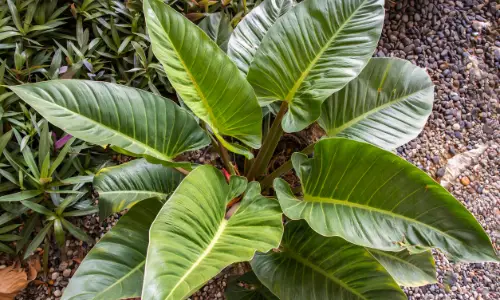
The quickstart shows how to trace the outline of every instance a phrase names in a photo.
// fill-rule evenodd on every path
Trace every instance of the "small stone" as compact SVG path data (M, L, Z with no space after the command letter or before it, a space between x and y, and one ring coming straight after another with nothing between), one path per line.
M466 186L470 184L470 179L466 176L465 176L461 178L460 181L462 184L462 185Z
M53 295L56 297L60 297L62 294L63 293L59 290L54 290Z
M51 279L55 281L59 276L60 275L59 272L54 272L53 274L52 272Z
M460 130L460 124L456 123L454 124L453 124L452 128L455 132L456 131Z
M63 270L67 269L68 265L68 263L66 262L62 262L59 266L59 271L65 271Z
M445 173L445 168L439 168L436 173L436 176L439 177L443 177Z
M67 278L71 276L71 269L65 269L63 272L63 276Z

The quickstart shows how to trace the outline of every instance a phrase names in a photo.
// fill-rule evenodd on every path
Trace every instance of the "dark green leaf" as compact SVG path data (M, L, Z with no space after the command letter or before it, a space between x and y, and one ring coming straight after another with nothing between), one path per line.
M209 143L209 139L190 114L169 100L138 89L102 82L70 80L54 80L49 82L43 82L10 87L17 95L28 103L51 122L74 136L91 143L98 144L105 147L109 144L115 145L140 156L149 156L162 160L170 161L180 153L204 147Z
M148 242L148 234L150 226L161 207L161 202L151 199L137 204L119 220L117 224L107 233L98 242L87 255L72 278L63 295L62 300L79 300L83 297L98 300L110 300L139 297L141 292Z
M410 287L414 287L437 283L436 273L436 269L433 257L431 251L427 251L416 254L410 254L409 251L404 250L399 252L389 252L372 249L367 249L384 267L396 281L400 285Z
M225 52L227 52L228 44L229 39L233 30L229 19L227 15L221 12L209 14L197 25Z
M131 207L138 202L150 198L157 198L164 201L177 187L184 177L181 173L174 169L165 167L161 165L148 163L145 159L139 159L118 166L102 169L94 179L94 186L99 195L99 207L101 220L103 220L111 214L118 212Z
M365 248L349 243L338 237L325 237L315 232L303 221L288 223L285 228L285 232L279 252L257 253L251 263L253 270L261 282L282 300L321 299L352 300L356 299L373 300L377 299L386 300L406 299L405 295L391 276Z

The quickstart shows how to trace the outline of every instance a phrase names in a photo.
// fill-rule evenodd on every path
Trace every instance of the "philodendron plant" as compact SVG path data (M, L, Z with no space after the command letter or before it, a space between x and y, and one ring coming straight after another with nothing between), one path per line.
M222 28L211 28L216 43L201 29L159 0L144 0L144 12L154 53L161 63L184 108L166 98L133 88L103 82L68 80L44 82L11 87L13 91L52 123L80 139L141 158L128 163L102 170L94 179L101 217L126 209L130 209L87 255L64 292L63 299L120 299L140 296L144 299L186 299L225 267L237 262L249 261L252 269L251 284L229 289L228 299L405 299L400 286L418 286L436 282L435 268L430 249L437 248L459 262L499 261L488 237L470 213L442 187L423 172L390 151L417 136L433 107L433 86L426 72L406 61L392 58L371 58L381 32L384 18L384 0L306 0L298 4L288 0L266 0L241 20L226 42L216 35ZM317 120L328 136L292 156L290 160L269 175L267 169L283 133L299 132ZM197 165L176 159L181 153L210 145L220 152L227 176L212 165ZM291 187L280 176L293 168L301 183L300 189ZM263 118L273 118L271 127L263 131ZM235 155L245 156L244 166L236 164ZM224 22L206 22L204 26L223 26ZM227 46L227 54L216 44Z

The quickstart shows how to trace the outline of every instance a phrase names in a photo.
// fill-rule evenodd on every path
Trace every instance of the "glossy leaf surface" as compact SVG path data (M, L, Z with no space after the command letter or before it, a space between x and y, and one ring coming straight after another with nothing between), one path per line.
M63 294L62 300L110 300L139 297L141 292L148 242L148 232L151 224L162 205L159 201L152 199L137 204L125 214L109 232L105 234L86 256L69 283Z
M380 262L396 281L400 285L410 287L416 287L430 284L437 283L436 274L436 269L432 253L428 251L416 254L410 254L409 251L404 250L399 252L389 252L372 249L368 249L371 254Z
M132 207L136 203L145 199L154 198L162 200L166 199L175 189L184 177L181 173L174 169L157 164L152 164L143 159L139 159L117 166L101 169L93 181L94 187L99 194L99 209L101 221L111 214L122 211L124 209Z
M261 144L261 135L262 113L252 88L234 64L220 48L197 26L169 6L158 0L144 0L144 12L154 54L164 66L167 77L184 102L192 111L196 115L212 128L218 139L228 136L233 137L254 148L259 148ZM248 155L245 151L234 149L229 150Z
M423 128L432 110L434 97L434 87L430 78L424 69L420 68L405 60L394 58L372 58L357 78L351 81L341 90L329 97L322 105L321 116L317 123L326 131L328 136L339 136L364 141L386 149L394 149L417 137Z
M294 3L292 0L266 0L249 12L237 26L230 37L228 47L228 55L235 63L240 71L246 75L255 55L255 53L269 30L279 18L291 9Z
M226 205L241 187L241 181L238 181L230 188L221 172L211 166L205 165L197 168L186 177L163 207L151 227L142 299L182 299L188 297L207 281L220 272L223 268L232 263L251 259L256 251L265 251L278 246L283 230L279 205L275 200L266 198L260 195L260 188L257 182L250 183L238 209L230 218L226 220Z
M369 144L340 138L322 139L315 145L314 158L310 159L300 154L294 154L293 164L302 184L304 196L302 200L295 197L287 183L280 179L275 179L274 186L281 206L285 214L292 219L305 219L316 232L326 236L339 236L354 244L389 251L400 251L406 248L410 249L437 247L461 261L494 261L498 260L487 235L470 212L447 191L422 171L396 155Z
M333 299L340 300L363 299L370 300L374 299L387 300L406 299L405 295L394 280L375 258L371 256L365 248L349 243L338 237L324 237L315 232L303 221L288 223L285 228L285 232L279 252L258 253L251 262L252 268L261 282L282 300L308 299Z
M79 80L52 80L52 81L14 86L10 87L17 95L31 106L50 122L72 135L85 141L105 147L109 144L123 149L139 156L150 156L157 159L169 161L183 152L201 148L209 144L209 139L190 114L170 100L142 90L110 83Z
M221 12L216 13L212 13L205 17L198 25L225 53L228 47L228 42L230 37L233 30L228 16Z
M355 0L337 1L307 0L297 5L275 23L263 40L250 67L247 78L254 88L261 105L269 104L270 101L285 101L289 103L289 110L282 122L284 132L293 132L302 130L319 118L321 105L328 96L344 87L348 82L356 77L368 62L377 44L382 29L384 14L384 0Z

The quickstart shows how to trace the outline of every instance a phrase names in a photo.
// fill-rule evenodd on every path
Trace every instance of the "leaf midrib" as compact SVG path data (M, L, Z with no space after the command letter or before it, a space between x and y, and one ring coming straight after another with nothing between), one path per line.
M324 53L336 39L343 30L346 25L350 22L354 15L356 15L359 10L364 7L369 0L364 0L353 12L341 25L338 29L321 49L318 53L309 64L307 68L303 71L301 75L287 95L284 100L291 104L292 101L297 91L298 91L305 79L309 74L312 69Z
M184 282L189 275L193 272L210 253L221 237L226 227L227 227L228 221L224 219L222 219L218 229L213 238L205 250L192 265L177 282L175 286L171 290L169 294L164 299L169 299L179 286L180 284Z
M326 271L312 262L304 258L299 254L289 248L285 248L285 251L281 252L289 256L291 258L310 268L314 271L330 279L339 285L343 288L351 292L355 295L363 299L368 300L367 298L338 278L331 274Z
M208 113L210 121L214 126L211 126L214 131L218 131L219 127L216 120L217 120L204 94L201 90L198 84L193 75L188 68L180 53L170 38L169 34L166 34L165 37L171 44L174 51L187 74L201 100L204 106ZM169 32L164 27L162 22L158 21L158 22L165 32ZM208 41L214 43L200 28L201 33L206 35ZM167 9L172 9L173 8L168 7ZM155 18L158 20L160 19L157 17ZM156 0L150 0L153 1L158 1ZM155 14L157 14L154 9ZM175 11L172 13L176 13Z
M121 132L87 117L78 112L73 111L54 102L47 101L42 98L38 97L38 95L34 94L29 91L23 90L23 92L29 95L35 99L37 99L46 104L71 113L85 119L94 124L98 127L102 127L103 129L108 130L121 137L127 140L129 140L145 149L149 153L142 153L147 155L150 153L155 154L155 158L162 159L167 161L171 161L171 158L162 153L157 150L130 136L126 135ZM33 102L29 104L32 106L40 106ZM139 152L135 154L142 155ZM24 101L28 102L27 100Z
M134 273L144 265L146 261L146 258L144 258L140 263L125 275L121 277L121 278L111 285L107 287L107 288L95 295L95 298L97 298L115 286L123 281Z
M406 216L394 213L390 211L385 210L374 207L348 201L336 199L313 196L305 194L304 197L304 202L316 203L321 202L319 203L324 203L337 204L341 206L344 206L366 210L383 214L390 216L394 218L397 218L405 220L409 222L416 223L423 226L428 228L434 231L436 231L452 239L457 241L462 244L463 242L457 238L452 236L445 232L435 227L429 225L418 220L410 218Z
M334 136L363 120L369 116L374 114L391 106L396 103L402 102L406 100L410 97L416 94L426 90L434 87L431 85L425 88L421 89L414 92L397 98L375 108L367 111L359 116L352 119L338 127L333 128L333 129L328 131L328 136Z

